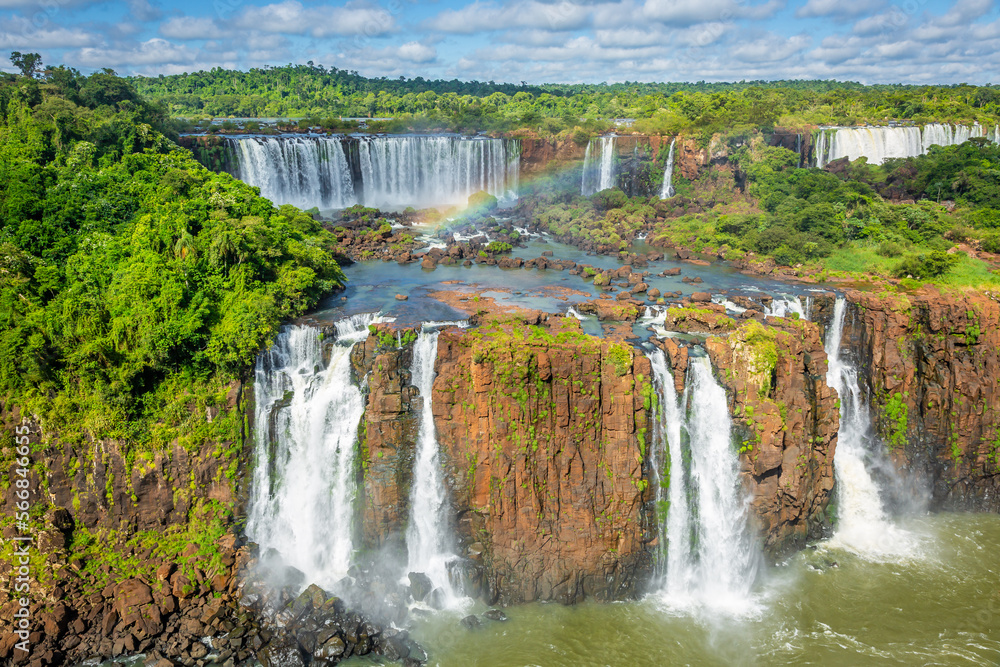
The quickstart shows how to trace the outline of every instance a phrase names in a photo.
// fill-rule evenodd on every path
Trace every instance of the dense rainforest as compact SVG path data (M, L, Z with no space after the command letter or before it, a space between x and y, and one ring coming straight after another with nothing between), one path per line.
M327 250L335 239L309 216L289 207L276 208L253 188L228 176L208 171L172 141L164 109L141 98L131 84L108 70L85 76L60 66L41 75L3 76L0 87L0 394L43 419L45 429L69 437L115 438L140 452L180 439L182 445L197 447L206 439L224 440L232 422L191 418L223 400L227 383L251 366L261 346L271 339L281 322L303 311L343 282L343 275Z
M638 131L663 134L733 132L817 124L881 123L897 120L996 124L1000 118L1000 87L959 84L946 86L869 85L830 81L796 81L720 83L676 83L564 84L526 85L412 79L367 78L353 72L310 64L235 71L221 69L169 76L132 78L141 95L164 104L171 115L193 118L224 117L302 117L311 125L339 129L343 118L393 118L369 126L388 131L437 128L458 131L511 131L522 127L553 134L580 125L593 129L606 128L608 119L633 118Z

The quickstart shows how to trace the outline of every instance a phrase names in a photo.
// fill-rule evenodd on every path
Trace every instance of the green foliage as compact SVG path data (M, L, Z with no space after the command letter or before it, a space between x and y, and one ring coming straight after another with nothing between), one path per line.
M498 210L498 198L485 191L479 191L469 196L468 201L468 207L478 213L485 214Z
M195 405L218 404L221 388L247 370L282 321L300 314L344 281L330 253L337 240L310 217L291 207L274 208L258 191L226 175L209 172L157 131L158 111L138 101L129 83L104 71L86 78L69 73L59 85L73 90L65 96L51 83L34 105L16 95L8 96L0 137L0 314L4 324L0 342L0 394L39 416L48 430L62 431L64 437L111 437L144 447L161 446L177 437Z
M902 448L906 444L908 421L908 407L905 402L906 395L896 391L886 402L883 408L884 413L889 423L888 446L892 449Z
M942 276L958 263L958 257L939 250L928 253L909 257L900 262L892 272L895 277L933 278Z
M614 343L608 348L607 359L614 367L616 375L620 377L626 375L631 367L632 363L632 354L630 346L619 343Z
M510 243L498 241L492 241L483 248L488 254L492 255L511 252L512 248Z
M302 117L306 126L336 131L350 128L351 122L339 118L392 118L387 121L369 121L369 128L379 131L502 131L523 128L549 135L560 134L582 146L595 134L611 128L606 118L636 117L634 129L644 133L670 135L695 134L704 145L714 133L746 134L780 125L884 123L886 119L968 123L975 120L992 127L997 121L997 95L991 87L874 85L829 81L744 81L736 83L676 83L548 84L535 86L477 81L376 78L366 78L355 72L310 63L241 71L217 69L170 76L138 77L132 80L142 94L167 105L175 114L191 117Z

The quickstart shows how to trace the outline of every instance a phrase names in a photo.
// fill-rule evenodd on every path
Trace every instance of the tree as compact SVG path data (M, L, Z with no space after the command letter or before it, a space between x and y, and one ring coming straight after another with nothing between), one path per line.
M23 54L17 50L11 53L10 59L14 66L20 70L22 75L28 78L34 78L35 73L41 70L42 64L42 57L37 53L29 53Z

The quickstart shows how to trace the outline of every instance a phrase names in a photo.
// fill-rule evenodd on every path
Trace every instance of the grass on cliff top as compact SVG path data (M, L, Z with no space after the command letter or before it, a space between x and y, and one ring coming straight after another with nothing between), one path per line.
M822 261L821 265L831 276L851 278L860 281L880 281L892 276L893 271L900 261L898 257L881 257L874 247L863 245L854 245L838 249ZM946 273L935 278L916 281L922 284L932 284L937 286L955 288L994 288L1000 286L1000 275L991 271L989 265L981 260L969 257L963 253L958 253L958 262Z

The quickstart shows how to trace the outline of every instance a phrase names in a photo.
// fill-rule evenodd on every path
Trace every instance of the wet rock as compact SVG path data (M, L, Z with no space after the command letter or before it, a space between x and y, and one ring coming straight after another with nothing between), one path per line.
M290 636L285 636L271 641L257 653L257 657L264 667L304 667L306 663L302 652L295 638Z
M406 301L408 298L408 296L404 294L395 294L395 299L399 301Z
M460 622L462 626L470 630L474 630L480 628L482 624L478 617L474 615L470 615L463 618Z
M428 256L424 256L420 266L424 269L432 270L436 268L437 263L432 257Z
M440 610L444 608L444 602L445 598L444 591L440 588L436 588L427 596L426 600L427 604L433 609Z
M491 609L483 613L484 617L490 620L501 622L507 621L508 619L507 615L501 610L497 609Z
M711 294L704 292L694 292L690 297L690 301L698 303L711 303Z
M329 660L334 660L339 658L344 655L347 647L343 639L338 636L333 636L328 639L314 651L313 656L318 659Z
M663 271L660 275L664 277L675 276L681 275L681 268L670 268Z

